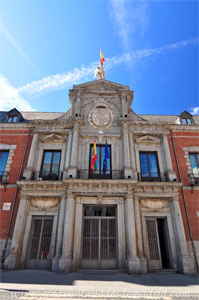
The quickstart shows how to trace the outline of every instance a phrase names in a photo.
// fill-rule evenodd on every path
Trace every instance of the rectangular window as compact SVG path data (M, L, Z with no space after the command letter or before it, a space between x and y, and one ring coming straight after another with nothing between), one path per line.
M159 181L160 179L159 167L158 166L157 153L155 152L140 152L140 162L141 174L141 178L142 180L151 181Z
M97 150L97 159L94 165L93 173L91 175L90 169L92 160L93 152L93 145L91 145L90 150L90 160L89 173L89 177L92 178L111 178L111 146L108 146L109 158L106 159L106 168L104 172L103 171L104 157L105 149L105 145L98 145L96 146Z
M193 172L193 173L195 177L199 177L199 153L193 153L189 154L190 159Z
M192 119L188 118L182 118L181 120L181 124L187 125L185 124L191 125L192 123Z
M43 157L42 166L39 177L43 178L45 180L58 180L59 178L59 171L60 165L61 151L59 151L46 150L44 153Z
M10 151L2 151L1 149L0 154L0 176L4 175L4 173L6 165L9 152Z

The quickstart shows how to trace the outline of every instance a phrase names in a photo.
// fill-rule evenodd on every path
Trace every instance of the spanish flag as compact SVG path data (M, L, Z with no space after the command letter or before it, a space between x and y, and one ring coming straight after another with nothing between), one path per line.
M105 62L105 58L104 58L101 48L100 51L100 62L101 66L103 66L103 62Z
M94 138L94 142L93 151L92 160L90 170L91 175L93 173L94 165L97 159L98 159L97 154L96 144L96 140Z

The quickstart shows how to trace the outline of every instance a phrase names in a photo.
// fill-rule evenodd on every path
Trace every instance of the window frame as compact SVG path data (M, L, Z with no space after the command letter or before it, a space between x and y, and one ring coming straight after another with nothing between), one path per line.
M90 170L91 166L91 162L93 153L91 153L91 150L94 145L95 144L90 144L90 148L89 161L89 178L92 179L111 179L112 177L112 167L111 150L111 145L107 145L108 147L109 152L110 168L110 174L103 174L103 167L101 170L101 150L103 146L105 149L105 145L101 144L96 144L96 148L100 147L100 159L99 163L100 169L99 168L100 173L98 174L93 173L91 174Z
M43 149L43 154L41 166L39 173L39 177L40 177L44 180L58 180L59 178L60 171L61 157L61 152L62 152L61 150L57 150L53 149L54 150L49 149L45 149L44 151ZM45 154L47 152L51 152L52 154L50 165L50 170L48 174L46 175L41 174L43 173L43 169ZM52 153L56 153L59 152L60 154L59 164L58 171L57 173L53 172L52 171L52 166L53 158L54 154ZM56 174L57 176L54 175Z
M193 124L193 120L194 119L190 118L181 117L180 120L181 124L184 125L192 125ZM190 120L190 123L188 123L188 120ZM185 123L182 122L185 121Z
M193 175L195 176L193 177L199 178L199 160L198 155L199 157L199 152L189 152L189 158L192 170ZM193 170L193 165L192 167L191 159L190 155L195 155L197 164L198 172L198 174L195 174Z
M139 152L140 169L141 181L161 181L161 177L159 164L158 155L157 151L139 151ZM149 159L149 155L151 154L155 154L156 159L157 169L158 176L150 176L151 174ZM142 173L141 161L141 157L140 155L142 154L146 154L147 156L147 164L149 176L143 176Z

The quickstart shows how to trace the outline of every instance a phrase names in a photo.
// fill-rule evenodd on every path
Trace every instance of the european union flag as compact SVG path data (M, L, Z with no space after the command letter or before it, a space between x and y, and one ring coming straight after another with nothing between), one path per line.
M107 159L111 158L109 156L109 152L107 142L107 140L106 140L104 153L103 166L103 173L105 176L107 164Z

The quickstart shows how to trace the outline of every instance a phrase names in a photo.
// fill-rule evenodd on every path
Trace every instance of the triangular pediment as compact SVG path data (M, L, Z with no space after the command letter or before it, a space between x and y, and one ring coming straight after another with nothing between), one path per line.
M105 89L112 89L116 90L120 89L121 90L129 90L129 87L124 85L119 84L114 82L103 79L98 79L100 80L96 80L81 84L72 86L75 89L94 89L98 88Z
M188 113L190 112L184 111L180 114L181 119L182 118L192 118L192 114Z
M54 141L58 142L62 142L65 141L65 137L62 137L64 136L57 134L53 133L48 135L47 135L42 138L43 142L47 143L50 142L56 142Z
M18 115L18 116L22 114L15 108L14 108L8 112L6 113L9 115Z
M154 144L160 143L160 139L153 136L147 135L140 137L136 139L136 143L141 144L139 143L147 144L156 143Z

